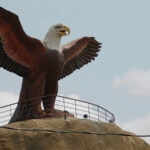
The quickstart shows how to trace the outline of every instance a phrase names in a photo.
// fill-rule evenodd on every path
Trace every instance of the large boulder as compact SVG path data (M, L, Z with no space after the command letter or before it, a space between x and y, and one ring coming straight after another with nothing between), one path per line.
M96 135L92 134L92 135L76 133L55 133L43 131L31 131L13 130L1 128L0 131L0 150L150 150L150 146L143 140L139 138L132 137L118 136L106 135L108 136ZM62 117L58 119L37 119L19 122L13 123L6 126L9 127L15 128L36 129L43 129L63 131L80 131L99 132L103 132L101 133L108 132L118 133L133 134L123 130L114 124L100 123L92 121L84 120L80 120L72 118L67 118L65 121Z

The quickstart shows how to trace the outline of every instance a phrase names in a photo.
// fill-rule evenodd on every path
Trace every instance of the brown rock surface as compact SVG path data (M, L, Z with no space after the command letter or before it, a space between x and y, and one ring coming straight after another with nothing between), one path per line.
M34 131L17 131L5 129L0 129L0 150L150 150L150 145L149 145L143 140L139 138L130 137L116 136L108 135L110 136L90 135L70 133L69 134L55 133ZM101 132L105 132L130 133L125 131L124 131L117 126L113 124L101 123L85 120L79 120L71 118L65 120L61 118L58 119L38 119L19 122L13 123L6 126L11 127L17 128L40 129L58 130L73 131L78 131Z

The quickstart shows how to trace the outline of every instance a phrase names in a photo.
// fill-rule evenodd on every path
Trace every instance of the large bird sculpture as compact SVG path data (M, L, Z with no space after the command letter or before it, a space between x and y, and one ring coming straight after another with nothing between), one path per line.
M69 35L70 29L66 25L60 24L53 25L49 30L45 37L43 41L33 38L27 35L24 31L17 15L1 7L0 8L0 67L1 67L22 77L23 77L22 87L20 93L19 102L14 114L10 121L11 122L19 121L29 119L36 118L40 118L49 116L53 116L55 100L58 89L58 81L63 78L70 74L74 71L81 68L81 67L95 59L98 54L96 54L100 51L101 43L97 42L93 37L83 37L70 42L70 43L61 46L61 37ZM43 102L44 110L41 109L41 101Z

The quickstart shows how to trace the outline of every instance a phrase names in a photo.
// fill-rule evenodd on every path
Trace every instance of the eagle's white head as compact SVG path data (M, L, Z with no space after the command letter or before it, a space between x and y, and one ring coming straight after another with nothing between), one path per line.
M60 50L61 38L64 36L66 36L70 34L70 28L63 24L57 24L55 25L54 25L51 27L50 28L46 35L44 39L44 43L47 48L50 49L56 50Z

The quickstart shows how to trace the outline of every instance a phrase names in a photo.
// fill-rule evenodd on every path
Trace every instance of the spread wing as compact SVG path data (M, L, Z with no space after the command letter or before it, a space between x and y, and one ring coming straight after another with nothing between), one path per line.
M18 75L26 78L28 77L30 73L30 69L22 65L21 65L13 60L9 57L7 56L3 48L3 46L1 42L1 39L0 41L0 67L3 67L5 69Z
M62 75L60 78L63 78L70 74L77 69L80 69L81 67L95 59L96 56L98 56L98 52L99 52L101 47L101 43L97 42L94 38L95 37L84 37L79 39L78 39L71 42L62 46L62 52L64 55L64 59L65 63Z
M45 53L45 50L43 46L39 40L29 37L24 31L17 15L4 9L5 8L0 7L0 67L2 67L7 70L15 73L21 76L26 77L28 76L30 71L34 68L40 58L39 56L43 53Z

